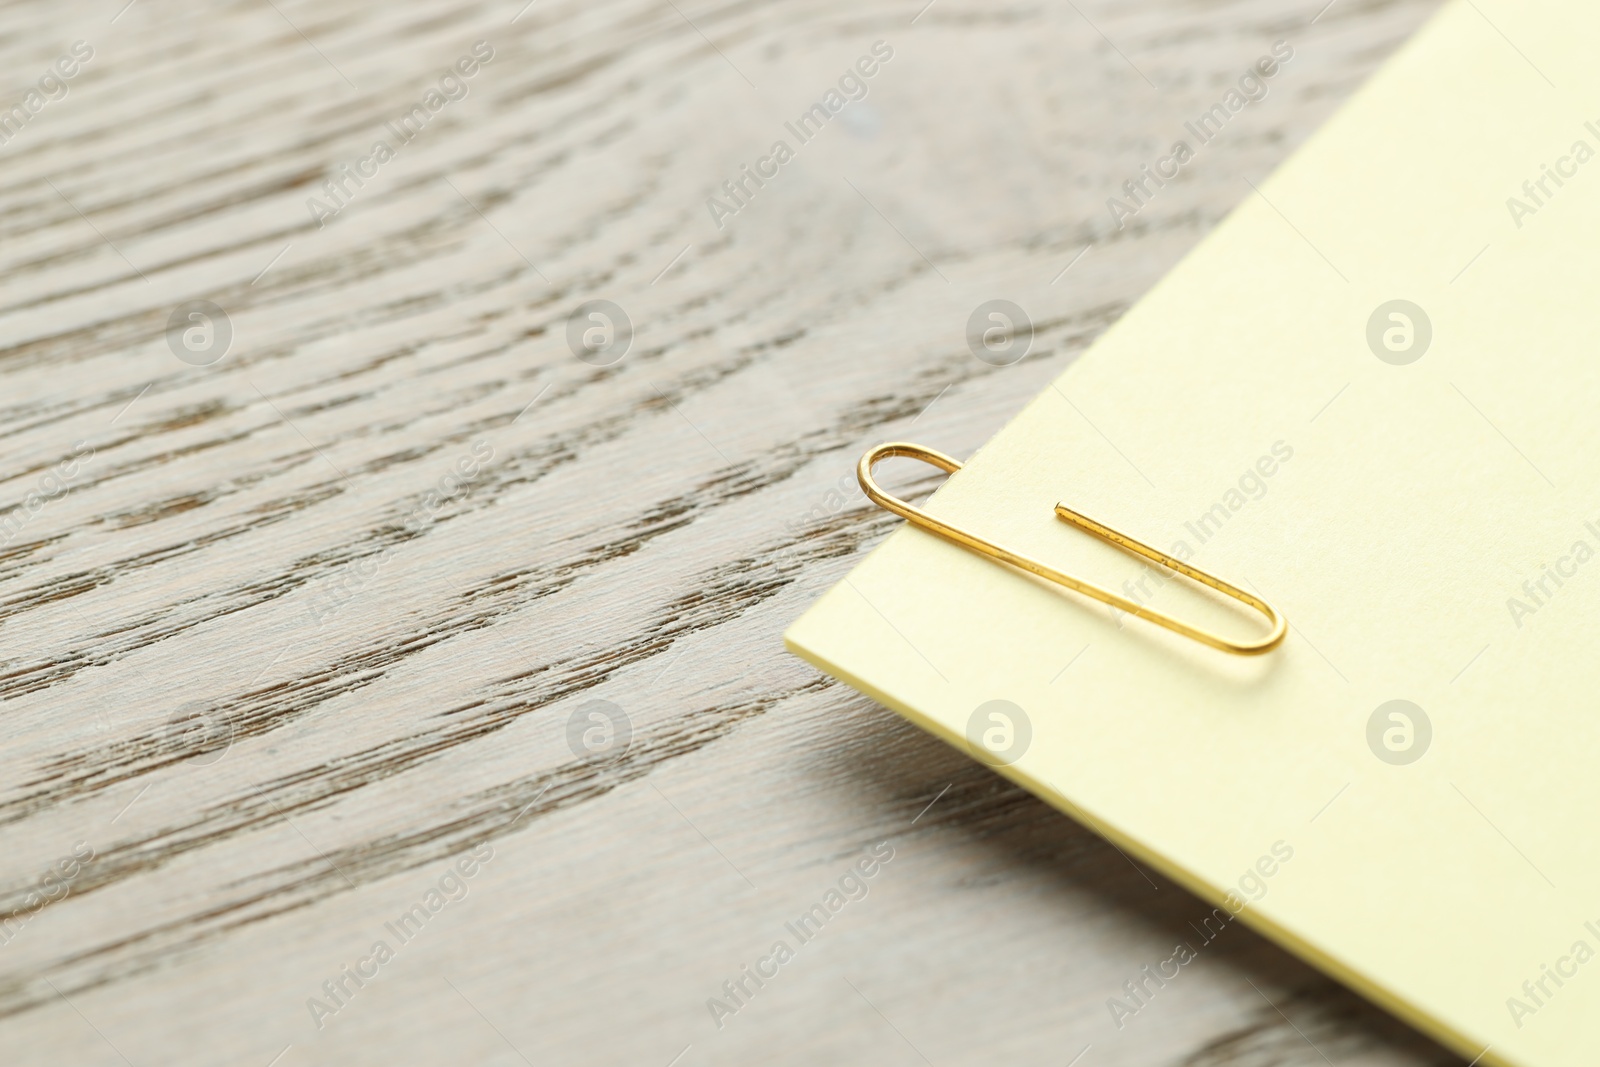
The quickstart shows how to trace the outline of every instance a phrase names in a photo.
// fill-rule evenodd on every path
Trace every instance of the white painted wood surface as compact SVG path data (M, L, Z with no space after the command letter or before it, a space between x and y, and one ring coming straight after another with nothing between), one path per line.
M7 107L83 40L94 54L1 148L0 507L20 517L0 538L0 698L2 706L0 1061L9 1064L1056 1064L1448 1064L1454 1059L1242 928L1229 931L1119 1031L1105 1001L1192 931L1205 907L1026 795L781 651L781 629L893 525L850 488L853 460L871 442L910 435L961 456L970 452L1153 284L1428 16L1436 0L1138 2L732 3L662 0L87 2L32 1L0 8ZM1280 39L1296 54L1255 103L1119 232L1104 203ZM1038 328L1027 358L1002 369L975 360L964 335L973 308L996 297L1020 303ZM624 307L636 333L626 357L604 369L575 359L565 338L573 309L600 298ZM198 299L224 308L233 342L213 366L177 360L163 332L174 307ZM785 130L880 40L892 51L854 101L804 146ZM894 857L803 947L785 928L883 842ZM568 746L568 720L595 699L625 710L632 739L595 765ZM782 138L795 155L719 229L705 200ZM782 938L799 950L719 1028L706 1004ZM492 54L403 146L390 129L482 40ZM382 138L395 150L321 228L306 203ZM391 957L336 999L323 991L383 940ZM418 904L428 919L404 942L388 927Z

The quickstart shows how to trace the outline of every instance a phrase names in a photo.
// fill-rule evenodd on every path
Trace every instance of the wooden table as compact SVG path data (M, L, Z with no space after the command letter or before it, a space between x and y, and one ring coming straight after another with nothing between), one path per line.
M783 652L782 629L894 525L852 487L853 460L872 442L908 435L961 456L976 448L1158 280L1428 17L1436 0L1077 3L894 2L719 4L698 0L74 2L34 0L0 9L12 118L4 153L3 543L0 547L4 784L0 1060L7 1064L369 1064L1448 1064L1454 1059L1241 927L1230 930L1118 1029L1106 1002L1193 932L1206 907L1014 787ZM1190 165L1117 225L1107 205L1280 39L1294 56ZM1004 367L974 358L967 319L995 298L1017 303L1035 330L1026 358ZM803 942L788 925L821 903L827 924Z

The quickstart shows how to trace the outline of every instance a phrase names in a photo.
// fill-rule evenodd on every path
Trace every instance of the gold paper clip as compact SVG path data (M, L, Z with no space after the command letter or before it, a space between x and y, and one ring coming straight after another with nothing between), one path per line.
M869 450L858 463L858 479L867 497L879 506L932 533L965 548L1026 571L1209 646L1232 654L1253 655L1265 653L1280 644L1286 635L1287 621L1261 598L1057 503L1055 511L1058 518L1126 551L1152 561L1206 585L1261 612L1273 626L1270 634L1260 640L1241 642L1211 633L1009 550L949 524L883 491L873 479L873 466L882 459L900 457L920 460L951 474L961 469L961 462L924 446L907 443L886 443Z

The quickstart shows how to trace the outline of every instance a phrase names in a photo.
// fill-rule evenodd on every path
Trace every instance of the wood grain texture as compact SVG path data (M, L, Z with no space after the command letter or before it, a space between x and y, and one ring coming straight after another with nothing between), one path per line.
M106 2L33 2L0 8L9 107L80 39L94 57L0 149L0 507L16 519L0 533L1 833L0 1057L6 1064L736 1064L1422 1065L1458 1062L1244 929L1230 929L1119 1030L1105 1001L1185 938L1207 909L1024 793L782 652L781 629L894 525L849 486L854 457L877 440L908 435L965 456L1100 334L1338 106L1436 7L1427 0L1140 0L1123 3L621 0ZM1296 57L1199 157L1119 231L1104 203L1279 39ZM894 858L719 1029L707 1008L870 848L888 842ZM1020 303L1037 329L1025 360L999 369L973 358L964 335L973 308L995 297ZM582 363L567 346L568 316L599 298L621 305L636 331L626 356L609 368ZM194 299L220 305L234 334L225 359L205 367L177 360L165 334L174 307ZM803 146L785 128L880 39L894 50L857 101ZM624 709L632 738L597 764L569 745L569 720L595 699ZM705 201L781 138L796 155L719 228ZM494 54L407 144L390 130L481 40ZM382 138L396 150L323 226L306 204ZM382 940L393 956L336 1000L322 989ZM427 918L404 943L387 926L420 904Z

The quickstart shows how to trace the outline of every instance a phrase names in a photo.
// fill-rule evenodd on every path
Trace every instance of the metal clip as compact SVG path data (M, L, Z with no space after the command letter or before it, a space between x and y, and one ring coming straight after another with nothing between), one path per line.
M936 535L972 551L1023 570L1218 650L1240 655L1258 655L1269 651L1282 643L1287 631L1287 621L1261 598L1085 516L1058 502L1054 510L1058 518L1120 548L1191 578L1262 613L1273 627L1269 635L1256 641L1236 641L1189 624L1083 580L1074 577L949 524L883 491L873 479L873 466L882 459L897 457L916 459L953 474L963 466L953 458L923 446L907 443L887 443L869 450L858 463L858 479L867 497L879 506Z

